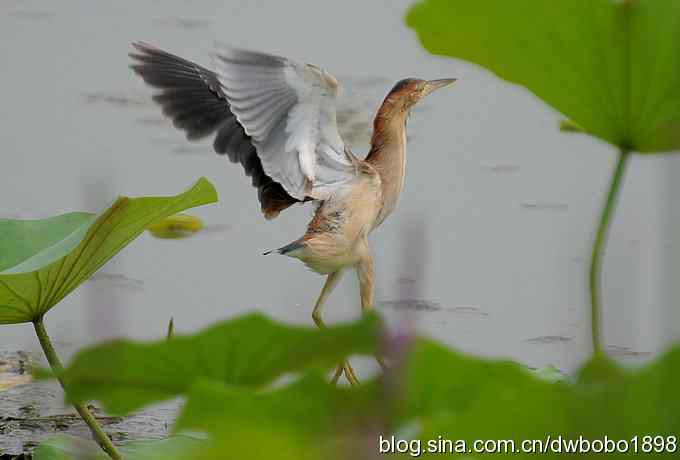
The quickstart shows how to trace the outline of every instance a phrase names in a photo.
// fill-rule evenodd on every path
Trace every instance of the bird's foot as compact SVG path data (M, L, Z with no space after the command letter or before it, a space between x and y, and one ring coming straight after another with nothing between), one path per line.
M385 358L380 355L375 355L375 358L378 363L382 369L383 372L386 372L389 368L389 367L386 363Z
M359 382L353 369L348 361L343 361L337 368L331 380L331 384L336 385L341 375L345 374L345 377L351 386L355 386L359 384Z

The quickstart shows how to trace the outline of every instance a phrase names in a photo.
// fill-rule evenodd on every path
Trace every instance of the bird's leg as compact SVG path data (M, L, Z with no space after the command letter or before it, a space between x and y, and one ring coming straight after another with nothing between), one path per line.
M312 317L316 325L321 329L325 328L326 326L321 317L321 310L323 305L342 276L343 272L340 270L328 275L318 299L313 310ZM348 361L343 361L338 367L331 382L335 384L343 372L349 383L352 385L358 384L358 380L353 370Z
M337 368L330 382L331 384L336 385L341 375L343 375L344 369L344 365L340 364Z
M372 310L374 301L373 286L373 263L371 255L368 254L360 260L356 267L356 269L359 281L362 313L366 313ZM376 360L383 370L387 370L387 366L382 356L376 354L375 357Z

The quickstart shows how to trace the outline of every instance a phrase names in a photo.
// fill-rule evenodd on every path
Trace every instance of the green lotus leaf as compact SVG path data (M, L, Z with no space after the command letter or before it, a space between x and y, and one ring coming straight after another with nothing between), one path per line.
M98 216L87 213L72 213L41 220L24 220L0 219L0 324L30 322L43 315L76 288L150 225L186 209L218 201L216 191L210 182L202 178L184 193L168 197L144 197L138 198L120 197L105 211Z
M414 29L425 48L434 54L465 59L488 68L504 79L524 86L567 117L586 132L626 150L645 152L671 151L680 148L680 19L680 2L672 0L426 0L416 4L408 13L406 23Z

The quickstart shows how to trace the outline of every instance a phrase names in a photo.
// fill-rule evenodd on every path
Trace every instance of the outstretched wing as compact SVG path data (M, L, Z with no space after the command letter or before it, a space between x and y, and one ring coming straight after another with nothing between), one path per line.
M234 162L240 162L258 190L263 212L269 219L295 202L313 199L323 200L339 187L352 180L355 175L355 160L338 133L335 104L337 82L332 76L313 66L262 53L223 48L214 56L217 73L144 43L134 43L137 53L130 54L135 62L131 67L150 85L163 90L153 98L162 106L164 114L170 117L176 127L185 131L189 140L197 140L215 133L214 148L217 153L226 154Z
M203 67L149 45L141 43L132 43L137 52L130 54L134 62L130 67L150 85L161 90L153 99L161 105L164 114L173 120L174 126L184 131L189 140L199 140L215 133L214 148L218 154L226 154L231 161L242 165L247 175L251 177L253 186L257 188L262 211L267 218L273 218L282 210L299 201L288 194L279 183L274 181L264 171L252 140L237 121L230 108L229 104L215 73Z
M323 199L355 176L355 161L338 132L336 117L336 99L338 84L333 76L314 66L267 54L223 47L214 56L217 78L237 120L251 138L266 174L279 183L293 197L300 200L308 196L317 199Z

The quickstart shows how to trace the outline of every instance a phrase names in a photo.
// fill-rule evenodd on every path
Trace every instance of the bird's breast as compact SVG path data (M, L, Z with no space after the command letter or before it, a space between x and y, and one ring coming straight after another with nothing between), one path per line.
M358 178L350 184L319 205L303 239L307 247L305 253L298 257L315 270L322 273L329 272L356 263L365 249L365 240L369 232L373 229L382 205L382 195L380 179L376 172L371 168L370 174L360 174Z

